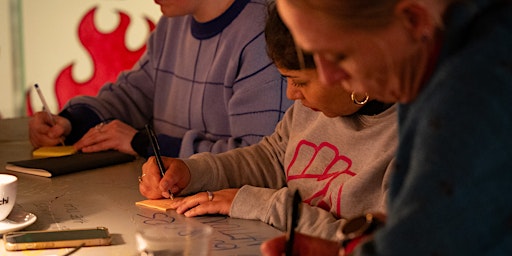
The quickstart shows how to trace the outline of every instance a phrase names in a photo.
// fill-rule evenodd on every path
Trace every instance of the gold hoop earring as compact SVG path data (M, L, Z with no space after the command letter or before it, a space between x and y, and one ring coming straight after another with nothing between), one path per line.
M366 92L365 94L365 98L361 101L357 100L355 96L355 92L352 92L351 97L352 101L357 105L364 105L368 102L369 98L369 96Z

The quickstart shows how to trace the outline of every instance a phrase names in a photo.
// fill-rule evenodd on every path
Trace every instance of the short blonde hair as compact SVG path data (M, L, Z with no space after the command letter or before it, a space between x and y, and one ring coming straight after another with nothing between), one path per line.
M466 2L469 0L285 0L292 4L301 8L305 8L309 11L323 16L328 19L334 24L346 27L348 26L355 29L377 29L387 26L394 18L394 12L396 5L403 1L415 1L425 7L429 12L438 27L443 27L443 15L446 7L456 2Z

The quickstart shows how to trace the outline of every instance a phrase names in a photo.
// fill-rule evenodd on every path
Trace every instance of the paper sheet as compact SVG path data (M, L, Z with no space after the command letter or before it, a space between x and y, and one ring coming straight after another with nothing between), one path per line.
M155 200L145 200L139 201L135 203L138 206L142 206L147 207L161 211L165 212L166 211L171 209L172 199L159 199Z
M51 157L55 157L69 155L73 154L77 152L75 148L72 146L52 146L50 147L42 147L37 149L32 152L33 157L36 158Z

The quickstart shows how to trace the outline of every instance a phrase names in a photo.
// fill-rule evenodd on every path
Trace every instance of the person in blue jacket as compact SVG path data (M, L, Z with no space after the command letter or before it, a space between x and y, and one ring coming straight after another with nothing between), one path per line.
M340 82L349 90L367 93L384 102L399 102L399 144L395 169L392 174L384 226L377 228L371 222L345 230L355 238L340 244L298 234L294 244L294 254L299 255L464 255L512 255L512 157L512 4L510 0L297 0L276 0L280 14L292 33L299 48L314 55L320 78L327 83ZM261 247L263 255L281 255L285 249L285 236L265 242Z

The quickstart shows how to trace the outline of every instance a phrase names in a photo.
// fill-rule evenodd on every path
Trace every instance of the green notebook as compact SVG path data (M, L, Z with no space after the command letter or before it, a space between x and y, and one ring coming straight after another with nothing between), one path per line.
M131 155L112 150L105 151L90 153L77 153L70 155L56 157L38 158L27 160L16 161L8 162L5 168L8 170L25 173L46 177L52 177L65 174L108 166L132 161L136 158Z

